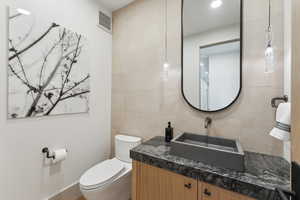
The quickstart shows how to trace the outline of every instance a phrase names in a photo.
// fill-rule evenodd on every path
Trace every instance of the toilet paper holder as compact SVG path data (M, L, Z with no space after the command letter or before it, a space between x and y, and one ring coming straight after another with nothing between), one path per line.
M54 160L55 159L55 155L50 155L50 152L48 147L46 147L42 149L42 153L46 154L46 157L49 159L53 159Z

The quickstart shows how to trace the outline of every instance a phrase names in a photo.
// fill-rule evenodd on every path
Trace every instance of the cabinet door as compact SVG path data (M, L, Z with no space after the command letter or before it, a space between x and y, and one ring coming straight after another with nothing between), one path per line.
M132 195L133 200L197 200L197 181L193 179L189 178L158 168L138 162L134 161L135 162L133 165L135 169L133 171L133 197Z

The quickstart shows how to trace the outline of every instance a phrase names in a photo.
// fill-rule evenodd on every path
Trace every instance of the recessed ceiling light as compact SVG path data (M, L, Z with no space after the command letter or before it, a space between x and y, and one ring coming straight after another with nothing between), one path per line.
M211 4L211 7L215 9L216 8L220 7L223 3L222 0L213 0Z
M20 8L19 9L18 7L17 12L24 15L31 15L31 12L28 11L24 9Z

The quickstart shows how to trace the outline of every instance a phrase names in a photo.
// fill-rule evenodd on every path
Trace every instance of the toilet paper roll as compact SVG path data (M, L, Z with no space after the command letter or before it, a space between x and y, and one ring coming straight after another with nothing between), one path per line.
M66 159L67 155L67 150L65 149L57 149L59 150L55 150L53 153L53 154L55 157L52 162L54 163L54 164L62 161Z

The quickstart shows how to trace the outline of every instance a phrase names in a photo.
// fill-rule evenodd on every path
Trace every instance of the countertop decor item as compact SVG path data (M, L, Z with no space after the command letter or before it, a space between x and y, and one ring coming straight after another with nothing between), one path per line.
M245 172L239 172L232 170L226 169L204 164L204 163L191 160L176 156L170 154L170 145L164 141L164 137L154 137L131 150L130 154L132 159L138 161L157 167L165 169L204 182L235 192L260 200L273 200L279 197L276 188L290 190L290 164L286 161L283 158L245 151Z
M173 127L171 126L171 122L168 122L168 126L165 130L165 141L167 142L171 142L171 141L173 138Z

